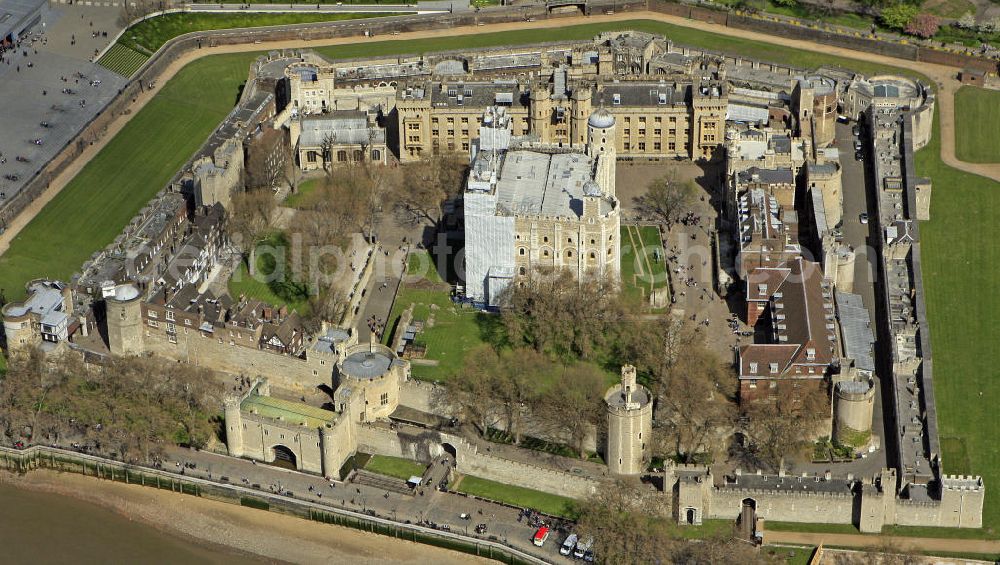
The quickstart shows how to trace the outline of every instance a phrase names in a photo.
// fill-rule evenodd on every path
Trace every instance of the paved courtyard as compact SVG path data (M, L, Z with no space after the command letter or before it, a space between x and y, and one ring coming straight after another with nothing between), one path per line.
M90 57L110 41L118 31L116 9L79 6L53 5L34 35L23 41L19 49L4 54L0 67L0 128L4 135L0 136L0 206L15 194L102 109L110 102L126 82L124 78L91 62ZM107 31L108 37L92 37L93 31ZM98 86L91 85L94 80L100 81Z

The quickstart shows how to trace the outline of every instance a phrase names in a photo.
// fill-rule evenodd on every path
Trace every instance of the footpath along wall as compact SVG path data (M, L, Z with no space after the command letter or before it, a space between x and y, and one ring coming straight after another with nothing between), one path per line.
M47 446L33 446L22 451L0 446L0 469L23 474L36 469L44 469L75 473L102 479L162 489L227 503L294 516L445 548L513 564L545 564L544 560L501 543L415 525L396 522L379 516L368 515L319 503L276 495L271 492L195 478Z
M648 9L652 11L715 24L782 37L803 40L914 61L921 61L961 68L973 68L985 71L997 71L999 62L992 59L945 51L911 43L902 43L811 28L805 25L795 25L787 22L695 6L663 0L649 0Z

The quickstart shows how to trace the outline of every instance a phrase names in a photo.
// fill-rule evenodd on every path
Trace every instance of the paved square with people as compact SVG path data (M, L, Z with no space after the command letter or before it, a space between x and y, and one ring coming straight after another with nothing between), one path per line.
M41 24L13 50L4 53L0 65L0 128L6 134L0 138L0 206L11 198L101 110L108 104L126 83L126 79L91 62L91 57L118 34L116 9L81 6L53 5Z

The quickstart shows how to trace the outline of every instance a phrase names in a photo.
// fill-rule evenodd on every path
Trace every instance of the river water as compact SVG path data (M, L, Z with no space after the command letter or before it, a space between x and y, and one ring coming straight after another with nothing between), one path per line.
M256 562L253 557L199 544L184 538L169 535L143 523L130 520L102 507L69 497L20 489L0 483L0 562L16 564L63 563L86 564L128 563L156 564L160 563L211 564Z

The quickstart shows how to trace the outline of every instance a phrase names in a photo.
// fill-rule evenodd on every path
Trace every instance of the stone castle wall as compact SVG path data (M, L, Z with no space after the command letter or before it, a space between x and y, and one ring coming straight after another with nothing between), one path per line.
M594 479L535 465L511 460L485 453L481 453L476 446L457 436L430 430L411 428L391 430L381 426L361 425L357 428L359 452L408 458L426 462L446 452L444 445L448 444L456 450L457 472L517 486L575 498L584 498L595 492L600 483Z
M273 385L294 391L311 390L320 385L331 386L335 359L310 351L308 360L238 345L231 345L227 338L220 336L204 337L201 332L191 328L178 328L177 343L170 343L165 334L154 330L144 334L142 341L145 352L228 373L248 376L252 378L267 378ZM222 330L216 333L226 333Z

